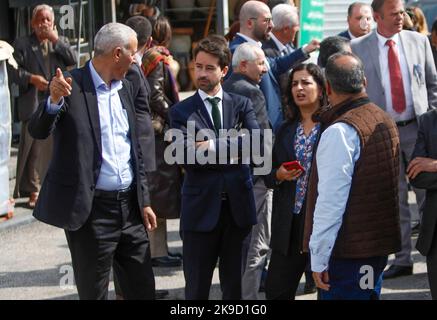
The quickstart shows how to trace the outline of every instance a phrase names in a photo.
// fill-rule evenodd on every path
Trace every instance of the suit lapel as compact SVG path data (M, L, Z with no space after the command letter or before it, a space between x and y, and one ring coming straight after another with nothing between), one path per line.
M283 142L283 146L285 149L287 153L288 159L293 160L296 158L294 148L294 143L297 126L297 121L293 121L291 125L287 126L287 130L284 136Z
M406 38L405 33L401 31L399 35L400 42L404 51L404 55L407 63L407 67L409 75L411 80L411 84L413 84L413 79L412 68L409 67L415 64L413 63L412 63L411 59L414 55L415 49L414 45L416 44L411 41L408 41Z
M45 64L43 58L40 46L40 44L35 34L32 34L31 39L31 49L33 53L35 56L40 68L46 79L50 79L50 75L46 73L50 71L46 70Z
M377 31L375 30L370 37L370 44L369 48L370 60L374 65L378 78L382 85L382 79L380 66L379 57L379 48L378 39L376 33ZM377 48L376 49L376 50L373 49Z
M100 120L98 106L96 93L96 89L92 80L92 79L89 67L90 60L84 67L83 78L83 84L82 89L84 93L88 112L95 140L98 146L99 154L102 154L101 131Z
M135 136L135 115L130 97L129 91L128 91L126 82L124 80L123 82L123 86L118 92L123 108L126 110L128 116L129 126L131 132L131 136Z
M225 92L223 92L223 100L222 104L223 116L223 129L229 129L233 128L233 101L230 95Z

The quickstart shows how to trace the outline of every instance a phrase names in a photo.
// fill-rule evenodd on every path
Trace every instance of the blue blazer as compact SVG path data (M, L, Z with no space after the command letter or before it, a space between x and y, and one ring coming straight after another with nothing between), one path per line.
M280 75L288 71L299 63L309 58L309 56L300 48L288 55L280 57L271 58L267 57L270 67L267 73L263 77L260 84L260 88L265 97L267 110L272 127L276 130L283 122L283 115L281 101L280 85L278 80ZM238 34L232 41L229 46L232 54L239 45L247 41ZM232 72L231 68L228 73L228 77Z
M243 228L253 226L257 221L250 166L246 164L230 164L229 160L224 164L200 164L196 162L192 164L186 164L186 161L182 164L185 170L184 181L182 192L181 218L181 229L185 231L206 232L213 230L216 226L220 217L222 201L221 194L226 191L229 198L232 217L237 225ZM196 134L203 129L213 129L214 127L207 110L198 93L192 96L174 105L170 111L170 119L171 127L179 130L183 133L185 150L189 152L190 148L188 143L187 122L194 121ZM243 96L223 92L223 129L245 128L250 131L259 128L251 101ZM225 138L215 139L217 151L219 145L225 145L229 155L229 140Z
M348 39L351 40L350 34L349 34L348 30L346 30L342 32L337 35Z

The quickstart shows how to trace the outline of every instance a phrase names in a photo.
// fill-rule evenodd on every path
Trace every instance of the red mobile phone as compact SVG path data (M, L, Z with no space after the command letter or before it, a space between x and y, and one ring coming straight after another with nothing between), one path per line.
M284 168L289 171L294 170L298 170L305 171L305 170L297 160L289 162L287 162L283 163Z

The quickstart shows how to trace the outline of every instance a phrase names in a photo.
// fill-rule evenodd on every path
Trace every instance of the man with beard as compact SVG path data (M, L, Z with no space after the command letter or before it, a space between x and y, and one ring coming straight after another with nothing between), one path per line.
M177 162L183 165L185 170L184 182L182 192L181 229L183 244L183 265L186 284L184 297L189 300L208 299L213 273L218 259L221 287L224 300L241 300L241 267L243 242L256 222L256 212L250 166L242 162L243 134L235 137L224 136L221 129L226 130L239 128L248 130L251 136L252 131L259 128L251 102L248 98L223 91L220 82L227 72L231 57L230 51L224 38L219 36L209 36L199 42L194 51L196 83L199 89L196 94L173 106L170 112L171 126L176 134L182 134L179 141L177 137L174 146L182 145L182 154L176 153ZM189 155L195 151L198 159L190 162ZM207 162L200 161L199 154L207 154ZM208 140L197 140L204 135L209 135ZM238 155L231 154L234 150L238 150ZM195 143L192 139L193 134L197 137Z
M266 99L266 106L271 124L274 129L278 127L283 121L283 114L281 106L281 97L279 79L280 75L286 72L295 65L309 58L309 54L317 49L319 45L319 41L313 40L311 43L284 56L273 58L267 58L268 71L261 80L260 87ZM258 1L248 1L242 6L239 17L240 23L240 31L229 45L232 54L241 43L250 42L262 47L262 41L269 39L269 34L273 29L272 16L269 8L265 3ZM232 71L227 72L229 76Z

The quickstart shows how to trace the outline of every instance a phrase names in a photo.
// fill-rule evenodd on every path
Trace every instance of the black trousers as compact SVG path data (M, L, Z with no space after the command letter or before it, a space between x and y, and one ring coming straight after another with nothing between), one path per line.
M272 249L265 286L266 294L266 298L269 300L294 300L299 283L309 261L309 253L300 253L300 230L302 215L297 215L293 217L291 236L291 243L289 251L287 255Z
M146 230L143 224L141 214L138 207L136 192L132 191L129 196L121 200L98 198L94 198L91 214L88 220L82 228L76 231L65 231L72 259L76 283L80 299L84 300L107 299L111 266L113 266L115 274L122 291L124 299L155 299L155 282L151 263L149 242Z
M210 232L201 232L183 231L183 263L185 282L185 296L186 300L208 300L214 269L219 259L219 276L223 300L241 300L241 284L242 252L243 241L250 231L252 227L242 228L236 225L231 215L229 202L225 200L222 204L221 214L217 226Z
M433 300L437 300L437 232L434 232L434 234L432 244L429 252L427 256L426 255L427 268L428 278L431 295Z

